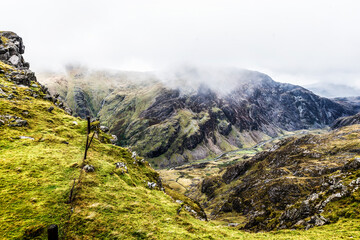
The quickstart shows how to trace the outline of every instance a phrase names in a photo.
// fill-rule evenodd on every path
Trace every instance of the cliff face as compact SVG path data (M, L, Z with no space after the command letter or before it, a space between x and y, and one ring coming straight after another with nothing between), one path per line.
M120 144L130 145L143 156L149 158L159 167L181 164L196 159L200 159L226 151L254 144L266 138L273 137L285 130L289 131L312 128L320 128L330 124L339 117L355 114L353 110L326 98L322 98L299 86L275 82L268 76L261 73L243 70L239 79L236 74L229 82L223 82L229 85L228 91L221 91L204 82L191 91L185 91L181 88L171 88L151 74L145 73L125 73L111 74L87 73L79 79L73 78L74 84L68 84L66 100L76 104L72 107L80 117L87 113L99 116L102 123L110 127L110 131L118 137ZM51 82L47 84L53 90ZM69 95L70 91L78 94ZM100 76L96 81L94 76Z

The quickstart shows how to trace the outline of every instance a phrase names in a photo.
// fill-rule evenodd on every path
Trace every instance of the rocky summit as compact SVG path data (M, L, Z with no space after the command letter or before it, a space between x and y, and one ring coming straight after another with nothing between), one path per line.
M232 150L253 145L265 139L277 136L285 131L292 131L300 129L322 128L329 125L336 119L340 117L355 114L355 110L332 100L320 97L302 87L290 84L278 83L265 74L253 71L243 70L232 70L218 76L214 80L221 82L222 86L214 86L211 76L201 77L202 72L195 68L185 74L175 74L182 76L176 80L147 73L121 72L116 73L96 72L77 67L70 67L66 75L46 74L39 79L53 92L60 91L60 96L74 109L77 116L84 117L89 114L100 119L118 139L118 144L131 147L159 167L164 167L178 165L195 160L211 157ZM203 80L189 87L189 82L198 82L197 78Z

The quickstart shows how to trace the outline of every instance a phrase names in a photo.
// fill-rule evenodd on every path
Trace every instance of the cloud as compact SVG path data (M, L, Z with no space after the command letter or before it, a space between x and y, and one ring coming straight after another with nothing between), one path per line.
M157 70L181 63L201 64L217 67L230 67L254 69L270 74L275 80L288 81L295 78L300 83L312 81L329 82L340 81L349 85L358 84L360 72L360 30L357 26L360 21L360 2L355 0L335 1L320 0L316 1L254 0L239 1L231 0L218 1L212 0L191 0L173 1L158 0L110 1L79 0L75 1L14 0L2 2L2 12L0 16L1 29L14 31L23 37L26 48L25 57L34 71L42 71L46 69L60 69L68 62L79 62L93 68L106 68L130 70Z

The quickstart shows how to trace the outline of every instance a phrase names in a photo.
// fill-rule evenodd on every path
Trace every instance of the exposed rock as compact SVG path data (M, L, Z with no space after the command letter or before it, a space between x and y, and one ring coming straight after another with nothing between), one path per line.
M51 106L46 110L51 113L54 109L54 108L55 107Z
M128 172L128 169L125 163L121 162L116 162L118 163L115 163L116 168L123 170L122 171L122 173Z
M7 42L6 43L2 42L0 48L0 60L12 65L17 68L25 69L29 69L29 64L25 62L22 56L23 53L25 48L22 41L22 38L20 37L16 34L12 32L6 31L2 31L4 32L0 32L0 37L2 36L6 38Z
M87 172L94 172L95 170L94 166L90 165L85 165L83 168L84 171Z
M73 113L72 109L71 109L67 107L65 107L65 112L69 114L70 115L74 114Z
M306 223L311 224L312 224L316 226L321 226L329 223L330 221L324 217L320 215L316 215L312 216L310 220Z
M7 99L11 100L12 99L16 97L13 95L13 94L9 94Z
M106 126L100 126L100 130L106 133L107 132L109 131L109 128Z
M240 224L238 223L230 223L226 226L231 227L236 227Z
M20 60L20 58L18 56L14 55L12 56L7 60L13 64L11 65L15 65L15 66L19 64Z
M49 94L48 94L44 96L43 99L51 101L53 101L53 99L51 95Z
M22 136L18 137L21 139L25 139L34 140L34 138L26 136Z
M344 164L343 170L347 171L350 170L355 170L360 169L360 158L355 158L355 159L351 161L345 165Z
M8 125L11 127L24 127L28 126L28 122L25 120L20 119L16 119L16 120Z
M156 183L152 182L147 182L147 187L150 189L155 189L157 185Z
M116 135L111 135L112 138L110 140L112 144L116 144L118 140L118 139Z
M360 112L360 96L357 96L353 97L342 97L334 98L333 100L345 106L350 109L351 109L356 112Z

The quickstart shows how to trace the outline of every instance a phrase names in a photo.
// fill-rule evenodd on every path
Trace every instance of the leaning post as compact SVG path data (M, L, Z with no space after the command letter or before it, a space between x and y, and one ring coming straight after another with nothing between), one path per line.
M87 116L87 136L85 148L84 160L85 160L87 156L88 145L90 130L90 126L91 128L90 123L90 116Z

